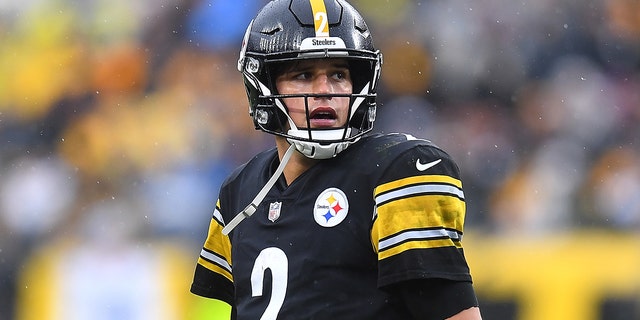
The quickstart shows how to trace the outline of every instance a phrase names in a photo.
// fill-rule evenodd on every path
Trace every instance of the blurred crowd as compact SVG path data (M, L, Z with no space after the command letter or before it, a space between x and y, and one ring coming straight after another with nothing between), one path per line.
M66 298L113 302L102 319L159 319L129 305L115 306L126 290L108 279L122 275L140 282L139 287L158 285L151 274L161 263L146 256L171 252L171 261L187 261L176 281L188 282L203 240L222 178L257 152L273 145L272 137L253 129L240 75L235 69L240 44L246 25L266 0L21 0L0 0L0 319L46 318L26 311L37 287L61 272ZM624 232L640 231L640 2L633 0L564 0L482 1L352 0L365 16L384 57L376 132L402 131L431 140L449 152L460 165L467 202L467 230L495 234L536 236L579 228L604 228ZM81 265L95 281L102 280L102 296L83 296ZM109 263L113 257L123 258L136 268L117 267ZM58 317L62 319L81 319L89 309Z

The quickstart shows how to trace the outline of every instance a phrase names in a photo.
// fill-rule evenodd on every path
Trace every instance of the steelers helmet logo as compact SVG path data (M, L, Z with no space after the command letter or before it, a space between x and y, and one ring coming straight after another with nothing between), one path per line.
M343 221L347 215L349 207L348 201L346 196L342 190L335 188L329 188L320 193L316 200L314 207L314 219L321 227L334 227Z

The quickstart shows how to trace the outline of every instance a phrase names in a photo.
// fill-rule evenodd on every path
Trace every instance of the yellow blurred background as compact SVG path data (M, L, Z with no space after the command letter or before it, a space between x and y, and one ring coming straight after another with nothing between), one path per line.
M218 314L204 314L211 303L187 293L220 183L231 170L274 142L271 137L253 129L240 74L234 69L244 28L265 0L83 0L0 0L0 319L219 319L230 311L227 305L217 303ZM593 320L640 319L640 2L633 0L484 1L388 1L352 0L365 16L384 57L376 132L402 131L429 139L449 152L460 165L468 209L464 243L485 319L518 320Z

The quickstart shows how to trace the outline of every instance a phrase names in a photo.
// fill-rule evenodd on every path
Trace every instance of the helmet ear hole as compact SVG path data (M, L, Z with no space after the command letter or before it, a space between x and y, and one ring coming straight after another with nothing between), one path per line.
M286 116L277 110L277 108L273 105L258 105L254 114L253 119L255 127L269 132L273 132L282 133L285 129L284 125L286 122Z

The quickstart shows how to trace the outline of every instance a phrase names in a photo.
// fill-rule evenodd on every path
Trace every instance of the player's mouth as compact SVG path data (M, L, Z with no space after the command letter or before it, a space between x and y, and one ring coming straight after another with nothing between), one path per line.
M309 118L311 127L332 127L336 125L337 119L337 115L336 111L332 108L328 107L319 107L310 112Z

